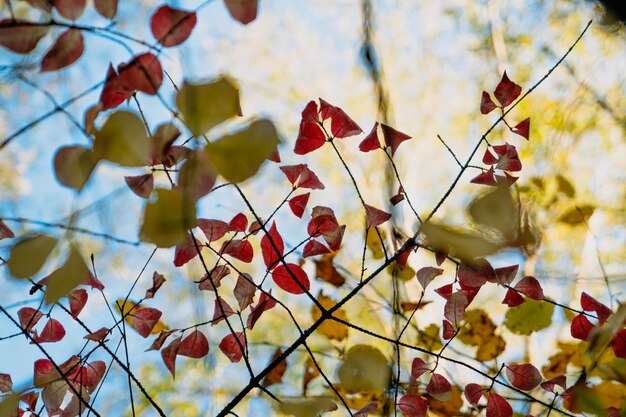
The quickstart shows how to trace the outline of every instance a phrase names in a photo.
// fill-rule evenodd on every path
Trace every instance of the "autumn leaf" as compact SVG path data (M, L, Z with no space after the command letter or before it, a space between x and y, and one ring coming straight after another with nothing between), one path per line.
M10 256L7 263L11 275L18 278L28 278L34 275L40 270L57 243L57 239L51 236L41 234L25 235L13 245L10 251Z
M262 382L262 386L266 387L277 384L281 384L283 376L287 369L287 362L283 359L278 365L273 367L270 372L266 375ZM280 357L283 353L281 349L277 348L274 353L270 361L271 364Z
M342 323L332 320L325 320L317 329L317 331L329 339L332 340L342 341L348 336L348 327ZM336 303L334 300L320 292L321 293L317 296L317 300L324 309L328 310L334 307ZM317 321L322 317L322 313L316 304L311 307L311 315L313 322ZM333 313L333 316L345 321L347 321L347 316L345 310L340 308Z
M347 351L339 368L338 373L339 379L343 388L349 393L376 391L381 391L385 390L389 382L389 376L391 371L386 358L380 350L374 347L367 345L354 345Z
M42 59L40 68L42 72L59 70L72 64L80 58L84 51L83 37L79 29L69 29L61 34L56 40L52 47L50 48Z
M196 13L174 8L167 5L163 5L151 16L150 27L153 35L162 46L169 47L175 46L184 42L190 35L197 22Z
M512 385L522 390L530 391L536 387L541 383L542 379L540 372L531 364L523 364L519 365L506 365L506 374L508 379Z
M310 282L306 273L300 266L292 263L286 263L288 264L280 265L272 271L272 278L279 287L285 291L296 295L301 294L310 289Z
M169 247L177 245L184 242L188 234L188 230L196 225L196 211L195 202L191 200L179 189L158 189L153 192L156 194L156 200L147 202L144 211L142 225L139 234L141 240L147 242L153 243L158 247Z
M26 54L34 50L37 46L40 40L48 33L49 27L19 19L15 20L9 18L0 20L0 45L16 53L22 54Z

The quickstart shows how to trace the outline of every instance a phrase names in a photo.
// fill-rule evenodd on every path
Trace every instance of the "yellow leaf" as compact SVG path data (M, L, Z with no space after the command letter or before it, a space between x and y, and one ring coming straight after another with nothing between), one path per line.
M193 84L185 81L182 87L177 94L175 100L177 108L181 111L186 125L190 131L195 136L200 136L204 134L213 127L234 116L241 115L238 87L234 81L228 77L222 76L216 80L208 83L200 84Z
M296 398L281 398L281 402L277 404L277 408L280 413L296 417L317 417L323 413L326 412L337 410L337 406L331 397L314 397L304 398L298 397Z
M384 254L381 241L375 228L369 228L367 232L367 239L366 243L367 247L372 253L373 259L382 259L384 256ZM384 230L379 229L380 237L382 237L382 242L386 239Z
M463 401L460 389L454 385L452 387L450 399L444 401L440 401L432 397L428 397L429 403L429 409L434 413L443 417L454 416L461 415L460 410L463 405Z
M62 184L75 190L80 191L88 180L98 161L91 149L81 146L66 146L58 149L54 158L54 169L57 180Z
M380 350L374 347L367 345L355 345L349 349L344 358L343 362L339 368L338 374L341 384L348 393L365 392L379 392L385 390L388 386L391 369L386 358Z
M561 214L561 215L558 219L558 221L566 223L572 226L577 225L583 223L587 219L593 214L595 210L595 206L589 205L580 205L578 206L571 207Z
M554 305L544 301L530 299L526 299L524 303L516 307L509 308L505 316L504 325L511 331L516 334L525 335L529 335L534 332L538 331L550 326L554 309Z
M387 268L388 273L393 277L397 278L403 281L409 281L416 277L416 271L412 268L410 266L406 265L404 269L402 270L398 267L397 262L393 261Z
M150 161L151 145L142 121L135 113L127 111L117 111L109 117L102 128L95 133L94 148L94 153L97 159L104 159L123 166L131 167L148 165Z
M13 276L19 278L29 278L35 274L40 270L57 243L57 239L51 236L40 234L35 234L26 237L20 240L11 248L10 257L7 263L10 271Z
M442 348L440 336L440 327L433 323L429 325L425 328L420 331L417 338L416 343L419 346L430 351L437 351Z
M114 304L114 306L119 313L124 316L124 320L128 326L133 327L132 318L129 316L134 312L145 308L138 305L132 301L128 300L124 303L124 299L118 299ZM160 320L159 320L149 334L157 334L164 330L168 330L170 328ZM122 311L122 306L124 307Z
M458 230L446 225L435 224L430 222L422 225L421 232L425 238L429 246L436 250L446 253L451 249L457 257L464 261L472 261L474 258L487 256L495 252L501 248L501 246L474 233Z
M341 323L331 320L326 320L318 327L317 331L332 340L342 341L348 336L348 327ZM331 308L336 304L334 300L320 292L317 298L318 302L327 310ZM315 304L311 308L311 315L313 320L316 321L321 318L322 314L319 308ZM347 317L345 311L341 308L333 313L333 316L347 321Z
M468 207L468 212L472 219L476 222L499 231L507 241L511 240L518 234L519 220L519 209L512 196L509 187L504 187L500 186L481 195L472 201Z
M196 211L195 202L187 196L179 189L166 190L164 189L159 189L154 191L157 197L155 201L147 202L144 212L143 221L140 233L140 240L152 243L159 247L169 247L174 246L185 241L189 229L195 226L196 222Z
M253 176L258 170L263 162L275 152L280 141L273 123L265 118L253 122L244 129L233 134L226 135L214 142L207 144L205 148L210 160L217 172L230 182L241 182Z
M44 299L47 304L54 304L61 298L65 296L76 287L84 283L89 278L90 272L82 257L74 245L71 245L68 257L62 267L53 272L48 278Z

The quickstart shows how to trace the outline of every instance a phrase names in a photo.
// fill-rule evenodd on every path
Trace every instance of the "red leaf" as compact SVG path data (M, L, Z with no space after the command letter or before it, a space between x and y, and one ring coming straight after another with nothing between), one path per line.
M105 286L90 272L89 271L87 278L87 279L84 284L89 286L93 289L96 289L101 291L104 290Z
M488 398L487 404L486 415L488 417L512 417L513 413L512 409L510 405L506 399L499 395L494 392L491 392Z
M155 271L152 278L153 283L151 287L146 292L144 297L145 299L149 299L153 298L156 293L161 287L166 280L164 276Z
M367 135L359 145L359 150L363 152L367 152L382 148L377 134L378 122L376 122L370 133Z
M181 342L182 337L178 337L171 342L168 346L161 351L161 356L167 368L171 373L173 378L175 379L175 366L176 357L180 348Z
M50 318L43 329L40 336L35 329L33 336L34 343L52 343L57 342L63 339L66 333L64 328L61 323L54 319Z
M311 99L307 104L301 114L302 117L301 120L306 123L319 123L320 121L317 103Z
M203 357L207 355L209 351L209 347L207 339L201 331L195 330L181 341L178 353L180 355L198 359Z
M46 53L41 62L41 71L55 71L66 67L77 61L83 53L84 49L83 37L79 29L69 29L61 34L50 49Z
M427 285L434 280L437 276L439 276L444 272L443 269L432 267L423 267L416 272L416 276L418 281L424 290L427 286Z
M224 0L225 5L227 8L231 16L236 20L245 25L249 24L256 19L258 10L258 0Z
M314 190L316 189L321 190L325 189L325 186L321 182L314 172L309 169L305 163L305 166L301 173L299 177L298 188L304 188Z
M26 54L34 50L39 42L48 32L48 27L38 25L34 23L19 19L12 20L8 18L0 20L0 45L16 53L22 54Z
M282 166L278 168L284 173L288 180L292 185L296 185L296 183L302 172L307 166L306 164L300 164L296 165Z
M295 196L288 201L289 206L294 215L300 218L302 217L310 196L310 192L302 195Z
M470 265L464 263L459 266L457 274L460 285L465 288L481 288L487 281L492 282L496 282L496 272L487 260L481 259L474 262Z
M197 225L202 231L209 242L213 242L218 240L224 236L229 230L229 226L226 222L219 220L198 218L197 221Z
M235 363L240 361L243 356L244 352L241 347L246 348L245 336L243 332L236 332L235 335L229 334L223 338L219 345L220 350L226 355L231 362Z
M390 202L395 206L396 205L405 199L404 191L402 186L399 186L398 193L390 198Z
M443 328L442 336L444 340L448 340L455 336L456 332L456 331L451 323L447 320L443 320L442 324Z
M369 205L365 204L367 228L376 227L384 223L391 218L391 214L381 210Z
M78 289L71 291L68 295L70 311L73 318L77 318L80 313L84 307L88 299L88 295L85 289Z
M169 47L175 46L184 42L190 35L197 22L196 13L174 8L167 5L162 5L153 15L150 22L150 27L153 35L162 46Z
M527 118L515 125L512 129L513 132L523 137L527 140L529 140L530 118Z
M41 388L50 383L58 379L59 375L57 370L53 363L47 359L40 359L34 362L34 372L33 383L36 388Z
M11 377L9 374L0 373L0 393L5 393L12 392L13 384Z
M506 374L508 379L512 385L522 390L530 391L536 387L541 383L542 379L540 372L531 364L523 364L519 365L506 365Z
M488 114L498 106L492 100L490 94L483 90L482 94L480 106L480 110L482 114Z
M106 75L104 85L100 97L99 102L101 106L101 110L103 111L117 107L123 102L131 97L132 93L124 86L120 77L112 65L109 65Z
M252 330L254 326L263 313L268 310L273 308L277 303L275 299L271 296L271 292L269 293L262 292L259 301L256 306L252 307L251 311L248 317L246 325L248 329Z
M75 20L79 18L82 14L86 6L86 0L54 0L54 6L62 17L71 20Z
M154 179L153 174L144 174L146 175L134 176L125 176L124 178L127 185L131 190L135 194L140 197L147 199L150 195L153 190L154 186Z
M378 411L378 402L376 401L372 401L359 410L355 413L354 412L353 417L366 417L371 413L377 413Z
M514 280L520 265L513 265L511 266L503 267L495 269L496 278L496 282L500 285L507 286Z
M410 380L410 385L415 385L419 377L430 370L424 361L420 358L414 358L412 362Z
M173 329L171 330L162 330L159 334L155 339L151 345L146 351L159 350L160 350L162 346L165 342L168 337L173 333L177 331L178 330Z
M566 388L566 378L563 374L558 376L551 379L541 383L541 387L545 390L550 392L555 393L555 386L560 386L564 391Z
M458 327L466 309L469 303L467 297L461 292L457 291L457 292L452 293L448 299L444 308L444 314L445 318L449 320L455 327Z
M303 120L300 125L298 136L295 143L294 152L299 155L303 155L318 149L326 143L326 137L320 126L316 123L305 123Z
M531 276L525 277L516 284L514 288L528 297L537 300L543 300L543 291L541 286L539 282L535 278Z
M512 103L521 93L521 87L510 80L507 75L505 71L501 80L494 91L494 95L500 103L502 107L506 107Z
M391 127L381 123L381 127L386 146L391 147L391 153L393 157L397 149L402 142L411 139L411 136L409 136L392 128Z
M210 271L210 274L204 276L202 280L199 283L199 290L208 290L213 291L215 285L215 288L219 288L221 279L230 274L230 268L225 265L218 265Z
M254 235L256 235L261 229L262 231L262 227L260 222L256 220L254 220L250 225L248 228L248 233Z
M253 303L255 293L257 289L251 276L246 273L241 273L238 278L234 290L234 294L240 308L240 310L243 310Z
M312 237L319 237L319 236L329 232L335 231L339 226L333 210L327 207L321 206L317 206L312 209L312 218L307 227L308 234Z
M453 288L453 284L448 284L434 290L436 293L442 297L447 300L451 296Z
M584 314L580 314L573 318L570 329L571 336L577 339L585 341L589 338L589 333L594 326L587 318Z
M476 406L482 397L484 389L481 385L474 383L468 383L465 388L464 395L467 400L471 405Z
M525 300L516 290L509 288L506 293L505 297L502 302L502 304L505 304L509 307L515 307L520 305L524 303L526 301Z
M415 249L416 245L413 239L408 239L402 246L399 250L398 256L397 257L396 262L400 270L404 271L405 268L408 261L408 258L413 250Z
M163 73L161 65L157 57L151 53L146 53L135 56L129 63L118 65L118 73L123 87L130 92L136 91L140 91L150 95L156 95L157 92L163 81Z
M492 146L486 150L483 159L483 163L490 165L495 165L495 169L499 169L505 171L519 171L523 168L515 146L508 144L502 145L498 145ZM495 152L495 156L491 151Z
M34 391L32 391L25 394L24 394L20 397L20 401L24 402L28 407L31 411L36 409L36 405L39 398L39 393Z
M325 254L330 252L330 249L329 249L321 243L314 240L310 240L305 246L303 250L303 257L307 257L320 255Z
M238 213L232 218L228 224L229 226L229 230L233 232L245 232L248 224L248 221L246 217L243 213Z
M221 321L228 317L229 317L235 313L227 302L218 296L215 300L214 307L214 313L213 317L211 321L212 326L216 325Z
M130 315L133 327L141 336L145 338L149 336L152 330L161 317L162 312L157 309L153 308L146 307L142 307L134 310Z
M288 263L285 265L280 265L275 268L272 273L272 277L275 283L283 290L292 294L301 294L310 289L310 284L308 276L302 268L296 264Z
M622 328L615 333L612 339L611 345L614 353L617 358L626 359L626 329Z
M496 184L499 186L506 186L508 187L515 183L519 178L520 177L517 177L511 176L508 172L504 172L504 176L500 175L495 175Z
M117 12L118 0L94 0L94 5L98 13L102 16L108 19L113 19Z
M248 263L252 262L253 256L253 249L251 244L246 240L233 240L224 242L219 252L221 254L226 254L231 256L243 262Z
M485 171L473 178L470 182L476 184L492 186L496 186L497 182L494 175L494 168L490 167L489 171Z
M42 312L36 309L29 307L22 307L17 313L21 328L30 333L32 329L43 316Z
M184 242L176 246L175 251L174 262L174 266L181 267L196 256L198 255L198 250L197 250L192 237L189 233L188 233Z
M0 240L8 238L12 238L15 236L14 234L8 226L1 220L0 221Z
M443 376L437 373L433 373L428 384L426 388L426 392L440 401L445 401L449 400L452 394L451 386L447 379Z
M268 270L270 270L274 268L282 257L284 252L284 245L283 240L278 231L274 221L267 234L261 238L261 249L264 262Z
M333 115L331 119L331 132L335 138L343 138L352 136L357 135L363 132L361 128L341 109L337 107L337 111Z
M397 405L406 417L425 417L428 408L428 404L427 400L422 397L418 395L412 394L408 394L401 397L398 401Z
M589 311L596 312L598 317L599 323L600 325L604 324L610 315L613 314L613 311L605 305L599 302L585 292L582 292L580 299L582 309L585 311Z
M106 371L106 366L105 362L101 361L94 361L81 368L81 373L82 373L80 381L81 381L83 386L89 393L93 393L97 387L100 382Z
M108 335L110 330L105 327L103 327L98 330L94 332L87 334L89 335L84 336L84 340L85 339L93 341L102 341Z
M343 237L346 227L346 225L342 225L332 230L327 232L323 234L323 238L331 250L338 251L341 245Z

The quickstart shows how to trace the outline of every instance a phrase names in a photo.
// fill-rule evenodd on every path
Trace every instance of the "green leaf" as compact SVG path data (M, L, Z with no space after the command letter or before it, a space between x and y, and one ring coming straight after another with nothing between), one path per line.
M35 274L40 270L57 243L57 239L51 236L42 234L34 234L26 237L16 243L12 248L10 252L10 257L8 261L8 266L12 275L19 278L29 278Z
M217 141L207 144L205 148L210 160L217 172L230 182L241 182L253 176L258 170L263 162L274 153L280 141L273 123L265 118L253 122L246 128L233 134L224 136Z
M506 314L504 324L512 333L523 335L529 335L534 332L541 330L551 325L554 309L554 305L548 302L539 300L535 300L527 298L525 302L517 307L509 308Z
M150 161L151 145L142 121L135 113L127 111L117 111L109 117L102 128L95 133L94 152L97 159L104 159L122 166L132 167L148 165Z
M388 386L391 369L386 358L380 350L374 347L367 345L355 345L349 349L345 355L344 360L338 371L338 375L342 386L348 393L365 392L380 392L385 390Z
M52 273L48 278L44 299L47 304L53 304L66 295L79 285L84 284L89 277L90 271L76 247L72 245L70 248L70 252L63 266Z
M186 81L176 95L175 100L176 105L182 114L186 125L192 134L197 137L204 134L213 127L234 116L241 115L238 87L234 81L228 77L222 76L216 80L208 83L200 84L193 84Z
M159 247L169 247L177 245L185 241L189 229L196 226L196 211L195 202L187 196L179 189L166 190L164 189L155 190L156 200L147 203L144 212L143 221L140 232L140 239L145 242L153 243Z
M54 158L54 169L56 178L61 184L80 192L88 180L98 161L91 149L81 146L65 146L58 149Z
M0 398L0 416L18 416L18 408L20 400L20 394L21 393L17 392Z

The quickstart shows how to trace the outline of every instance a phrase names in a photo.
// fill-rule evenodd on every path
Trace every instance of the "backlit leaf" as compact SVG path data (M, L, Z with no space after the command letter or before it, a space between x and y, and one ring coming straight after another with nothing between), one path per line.
M441 401L446 401L450 399L452 394L451 390L451 386L447 379L444 376L437 373L433 373L426 388L426 392L437 399Z
M146 292L144 297L145 299L149 299L153 298L156 293L161 287L165 282L166 280L164 276L155 271L153 274L152 281L152 285Z
M475 258L489 255L495 252L499 249L499 245L476 234L469 232L460 231L445 225L440 225L430 222L422 225L421 232L431 246L435 249L443 252L454 251L455 255L465 261L470 261Z
M171 342L168 346L161 350L161 356L167 368L171 373L173 378L175 378L175 363L178 352L179 351L182 337L178 337Z
M98 13L102 16L108 19L113 19L117 12L118 0L94 0L94 5Z
M488 114L498 106L492 100L490 94L485 91L482 92L480 107L480 110L482 114Z
M266 375L261 384L265 387L281 383L284 374L287 369L287 362L283 359L278 365L273 367L270 372ZM282 350L279 348L277 348L274 353L271 359L270 363L271 363L278 359L282 354Z
M543 291L541 286L537 279L528 275L518 282L514 287L514 289L522 293L528 297L537 300L543 300Z
M398 407L403 413L407 417L424 417L426 414L428 408L428 404L427 400L420 396L415 394L408 394L401 397L398 401Z
M530 391L536 387L541 383L542 379L540 372L531 364L523 364L519 365L506 365L506 374L508 379L512 385L522 390Z
M521 87L510 80L507 75L505 70L501 80L494 91L494 95L501 105L502 107L506 107L512 103L521 93Z
M153 14L150 23L150 27L153 35L162 46L169 47L175 46L184 42L190 35L197 22L196 13L174 8L167 5L163 5Z
M162 314L162 312L154 308L145 307L136 309L130 313L129 317L130 317L132 327L144 338L148 337L153 331L159 320Z
M231 16L236 20L245 25L249 24L256 19L258 10L258 0L224 0L224 3L228 10Z
M234 258L246 263L250 263L253 258L253 250L252 246L248 240L232 239L234 240L226 241L224 242L219 252L220 254L224 254L232 256Z
M9 238L14 238L15 236L11 229L0 219L0 240L1 240Z
M45 325L40 334L35 329L33 336L33 341L36 343L52 343L57 342L61 340L66 336L66 332L62 324L55 319L50 318Z
M364 392L372 391L376 392L385 390L389 382L390 370L387 359L380 350L372 346L366 345L353 345L346 353L338 372L339 379L343 388L349 393Z
M379 124L376 122L370 133L365 137L359 145L359 150L363 152L367 152L382 148L380 142L378 138L377 129Z
M487 403L486 416L489 417L512 417L513 411L508 401L498 394L492 391L489 395Z
M284 243L276 227L276 223L273 222L267 234L261 238L261 249L264 262L268 270L270 270L277 266L284 253Z
M323 413L337 410L337 406L331 398L323 397L295 398L288 398L282 397L280 403L277 404L277 410L285 415L297 417L320 417Z
M193 332L188 335L180 342L180 346L178 351L178 355L186 356L192 358L201 358L207 355L209 351L209 346L208 341L204 334L198 330L194 330Z
M348 334L348 327L342 323L332 320L325 320L317 329L317 331L327 337L328 339L340 341L345 339ZM335 306L336 302L329 297L320 292L317 298L318 302L322 305L323 308L327 310ZM322 313L316 305L311 306L311 316L313 321L317 321L322 317ZM333 313L333 316L343 320L348 320L344 309L340 308Z
M7 263L10 272L14 277L21 278L28 278L36 274L42 267L48 257L57 244L57 239L51 236L40 234L34 234L23 237L14 244L10 251L10 256Z
M433 281L436 277L440 275L444 272L443 269L432 267L423 267L416 272L416 276L418 281L424 290L425 290L429 283Z
M530 118L526 118L515 126L513 127L512 131L528 140L529 138L530 122Z
M193 84L186 81L176 95L175 100L176 106L182 114L186 125L194 136L200 136L207 132L208 130L224 121L241 114L238 87L232 79L223 76L211 82L200 84Z
M73 318L77 318L80 313L84 307L88 299L88 295L85 289L77 289L70 292L68 295L70 310L71 314Z
M461 292L457 291L457 292L452 293L448 299L444 308L444 316L457 328L462 318L469 303L467 297Z
M96 131L94 143L94 153L97 159L104 159L117 164L130 167L145 166L150 162L150 143L142 121L136 114L128 111L118 111L111 114L101 129Z
M585 222L595 211L596 207L592 205L578 205L568 209L559 216L558 221L565 223L572 226L581 224Z
M254 298L257 288L254 284L252 277L246 273L241 273L238 278L234 290L234 294L239 306L240 310L243 310L253 303Z
M22 307L17 313L21 328L26 331L30 333L32 329L43 316L42 312L36 309L29 307Z
M336 287L341 287L345 283L345 279L337 270L333 264L334 255L327 254L323 256L319 260L315 262L316 268L315 274L316 278L329 283Z
M234 334L236 335L230 334L226 335L222 340L219 345L220 350L224 353L231 362L235 363L240 361L243 357L244 351L242 351L242 346L245 350L246 346L245 336L243 332L238 332Z
M184 242L188 234L188 230L196 225L196 211L195 202L186 197L181 189L158 189L154 192L156 195L156 200L147 202L144 211L142 224L139 236L142 241L153 243L158 247L170 247Z
M525 303L519 306L511 308L506 312L504 324L509 330L516 334L529 335L534 332L541 330L547 327L551 324L554 310L554 305L550 303L542 301L527 299Z
M154 179L153 174L144 174L146 175L134 176L125 176L124 178L127 185L133 193L142 198L147 199L150 195L154 187Z
M401 143L407 140L411 139L411 137L391 127L381 123L381 127L386 145L391 148L391 153L393 157L398 148Z
M470 383L466 385L464 393L465 397L471 405L476 406L482 397L484 389L480 384Z
M272 122L266 119L261 119L253 122L244 129L232 134L224 136L217 140L206 145L205 150L216 171L229 182L242 182L256 174L261 165L274 151L276 147L280 142L275 128Z
M277 285L283 290L292 294L301 294L310 289L310 282L306 273L301 267L296 264L290 263L277 266L272 272L272 278Z
M391 214L385 212L372 206L365 204L366 218L366 222L367 228L376 227L384 223L391 218Z
M68 66L77 61L83 53L84 47L82 33L77 29L69 29L61 34L50 49L46 53L41 62L41 72L58 70Z
M75 20L79 18L82 14L86 6L87 0L54 0L54 6L58 11L61 16L67 19L71 20Z
M92 275L80 253L74 245L70 246L70 252L63 266L55 271L46 278L46 290L44 299L47 304L54 304L61 298L65 296L71 291L79 285L86 283L91 275Z
M302 218L304 212L310 196L310 193L306 193L304 194L295 196L291 198L288 202L290 208L294 215L298 217L298 218Z

